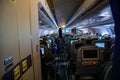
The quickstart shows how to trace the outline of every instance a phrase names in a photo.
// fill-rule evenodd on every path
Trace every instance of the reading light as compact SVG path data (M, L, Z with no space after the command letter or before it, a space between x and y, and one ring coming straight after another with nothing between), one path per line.
M97 62L93 62L94 66L96 63Z

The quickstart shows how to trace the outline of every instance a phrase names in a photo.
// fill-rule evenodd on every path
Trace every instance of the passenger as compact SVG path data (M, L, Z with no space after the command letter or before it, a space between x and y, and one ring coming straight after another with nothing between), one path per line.
M55 54L56 56L57 50L58 49L56 44L54 44L53 47L53 54Z
M57 52L60 53L62 48L63 50L64 48L64 40L58 37L58 38L55 39L55 43L57 44Z
M44 39L39 43L44 45L47 46L47 41L46 43L47 39L46 38L42 38Z

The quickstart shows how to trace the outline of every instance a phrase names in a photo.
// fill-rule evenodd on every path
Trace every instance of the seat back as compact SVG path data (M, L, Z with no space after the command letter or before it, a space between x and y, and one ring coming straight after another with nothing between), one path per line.
M77 42L74 42L71 46L71 60L75 60L74 61L76 60L76 56L78 52L79 48L85 45L85 43L81 41Z
M99 51L99 48L95 46L84 46L80 48L79 49L79 50L77 54L76 61L76 74L79 75L84 75L93 74L97 74L99 72L100 68L101 55Z

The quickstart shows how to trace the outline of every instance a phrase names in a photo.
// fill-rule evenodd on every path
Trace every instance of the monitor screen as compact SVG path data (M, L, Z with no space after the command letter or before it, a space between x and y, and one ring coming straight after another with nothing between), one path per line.
M42 53L43 56L45 52L44 53L44 48L40 48L40 49Z
M98 39L101 40L102 38L102 36L98 36Z
M105 43L95 43L96 46L100 48L105 48Z
M83 50L83 58L91 59L92 58L98 58L97 50Z
M66 28L65 32L68 33L71 31L67 29Z
M70 43L73 44L73 43L79 41L77 40L71 40Z
M52 43L52 40L50 39L47 40L51 43Z
M75 44L75 49L77 49L84 45L85 44Z

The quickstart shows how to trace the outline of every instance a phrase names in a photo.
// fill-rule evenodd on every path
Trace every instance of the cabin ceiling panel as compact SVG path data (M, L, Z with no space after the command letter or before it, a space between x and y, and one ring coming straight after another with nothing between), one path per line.
M92 1L88 0L44 0L47 2L50 9L59 28L60 27L64 25L68 24L69 21L73 20L72 21L67 27L68 28L76 27L81 25L81 23L84 24L81 22L87 23L84 21L88 20L89 21L86 25L82 25L83 27L88 25L91 26L94 24L95 25L99 24L99 23L95 24L93 23L91 24L91 20L102 20L102 22L100 22L101 25L105 20L107 23L111 23L113 22L111 18L112 17L107 16L110 18L106 18L102 15L104 15L109 12L109 11L104 14L102 14L102 10L107 6L109 5L109 0L90 0ZM45 14L39 11L39 17L40 23L42 20L42 24L41 22L40 25L45 26L47 26L49 29L50 27L54 29L55 27L55 26L49 17ZM39 6L39 9L40 10L41 7L42 9L42 6ZM74 17L76 17L76 18L72 20L72 19ZM87 8L88 5L85 4L89 4L89 8L88 6ZM93 22L97 23L95 21ZM89 25L90 22L91 25ZM84 8L86 9L83 9ZM77 14L77 17L76 16ZM103 20L104 18L104 21Z
M83 2L85 0L53 0L55 13L56 15L57 23L58 21L58 26L66 25L69 20L73 15L79 7Z

